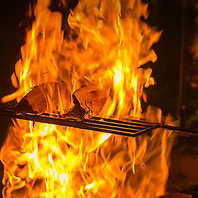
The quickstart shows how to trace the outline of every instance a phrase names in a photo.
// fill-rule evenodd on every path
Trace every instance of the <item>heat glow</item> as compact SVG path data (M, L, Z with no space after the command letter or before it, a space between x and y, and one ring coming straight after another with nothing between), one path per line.
M62 82L66 85L69 97L62 98L61 94L55 94L59 102L56 107L57 111L64 113L64 109L71 107L71 96L74 91L83 86L94 85L104 92L107 99L100 113L102 117L127 118L134 117L139 119L142 113L141 104L144 88L155 83L151 76L152 70L139 67L150 61L155 62L157 58L155 52L151 48L152 44L158 41L161 33L148 26L144 20L148 17L147 4L143 4L140 0L81 0L74 10L70 12L68 19L70 29L69 38L64 38L61 13L49 11L50 0L38 0L34 10L35 19L31 30L27 33L26 42L21 49L21 59L15 64L15 71L11 78L14 87L18 88L16 92L3 98L4 103L15 99L18 101L36 85L51 82ZM4 185L3 196L7 198L15 197L32 198L74 198L78 197L85 198L154 198L164 194L168 173L168 160L172 139L169 132L161 129L157 129L148 134L135 138L129 138L108 134L46 124L17 120L10 128L10 132L4 145L1 150L1 159L4 165ZM49 111L52 112L54 108L50 96L48 99ZM147 118L151 119L152 109L148 109ZM160 115L152 121L160 121L161 111L157 111ZM55 91L51 87L51 95Z

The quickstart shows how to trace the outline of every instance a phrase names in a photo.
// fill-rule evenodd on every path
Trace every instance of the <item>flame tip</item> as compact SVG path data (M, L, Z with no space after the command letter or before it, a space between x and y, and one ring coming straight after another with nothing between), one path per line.
M15 64L15 71L11 77L12 85L19 89L13 94L3 97L0 101L7 102L13 100L22 101L26 97L29 106L39 108L41 103L41 112L58 113L62 115L75 107L83 108L90 117L96 115L100 117L119 119L125 117L130 120L132 116L138 120L143 115L148 119L159 120L162 113L149 107L145 115L142 113L141 100L147 100L144 88L155 83L151 69L140 68L140 66L150 61L156 61L157 57L155 53L151 48L153 43L158 41L160 34L156 28L149 27L141 18L148 18L148 4L144 4L140 0L134 1L94 0L80 0L76 8L70 10L68 18L68 38L64 39L64 33L62 29L62 18L60 13L49 11L50 0L38 0L34 9L29 5L30 9L29 16L34 15L36 19L27 34L25 44L21 49L21 59ZM87 132L83 130L47 124L21 121L16 120L1 151L3 161L6 167L4 178L5 185L3 193L4 197L21 196L22 188L29 197L33 191L35 197L96 197L136 197L149 197L164 192L168 171L165 154L167 150L166 144L169 140L170 136L166 133L151 132L152 137L146 135L139 138L126 138L105 133ZM72 96L80 95L79 100L80 107L72 102ZM158 169L154 168L158 160ZM38 85L31 90L32 85ZM105 119L99 121L106 123ZM43 110L43 104L47 105ZM156 150L153 145L157 145ZM159 174L161 178L156 178Z

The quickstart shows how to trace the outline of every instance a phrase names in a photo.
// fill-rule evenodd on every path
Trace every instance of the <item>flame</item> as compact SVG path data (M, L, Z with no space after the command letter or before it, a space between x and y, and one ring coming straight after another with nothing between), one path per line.
M158 41L161 33L150 27L140 17L148 18L147 4L143 4L140 0L123 1L117 0L81 0L68 17L68 23L70 27L70 34L68 39L64 39L64 33L62 29L62 15L58 12L49 11L50 0L38 0L34 10L35 20L31 29L27 34L26 43L21 49L22 58L16 63L15 70L11 78L14 87L18 88L16 92L3 98L4 103L15 99L18 101L36 85L51 82L65 82L69 97L62 98L59 90L56 96L59 102L57 110L63 114L65 106L71 107L71 96L74 91L83 86L95 85L108 96L99 116L108 117L113 116L117 118L123 117L127 118L131 116L140 118L142 113L141 104L144 88L155 83L151 74L152 70L140 67L149 61L156 62L157 56L151 48L153 43ZM23 121L16 121L11 129L6 141L1 151L1 159L5 168L3 182L5 186L3 192L3 197L60 197L72 198L77 197L113 197L126 198L130 197L147 198L157 197L163 194L168 176L168 157L172 143L172 137L168 131L155 130L151 133L137 138L129 138L91 131L87 132L83 130L46 124ZM54 107L49 96L48 101L51 112ZM147 117L151 119L151 108L147 113ZM50 89L50 95L54 95L53 85ZM160 121L160 111L159 116L152 121Z

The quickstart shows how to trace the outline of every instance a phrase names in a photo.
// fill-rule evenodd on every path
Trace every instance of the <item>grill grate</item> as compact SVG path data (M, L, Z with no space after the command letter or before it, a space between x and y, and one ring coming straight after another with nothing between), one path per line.
M148 122L140 120L130 119L130 121L118 120L106 118L97 117L93 117L90 119L77 120L75 119L67 119L63 118L62 119L60 115L53 115L47 114L37 115L30 113L23 113L17 114L12 110L0 110L0 116L8 117L16 119L28 120L31 121L52 124L57 125L77 128L79 129L90 130L107 133L113 133L111 134L126 136L131 137L135 137L141 135L141 134L149 132L154 129L158 128L162 128L175 131L187 133L193 135L198 135L198 131L194 131L185 129L178 127L162 124L164 123L156 123Z

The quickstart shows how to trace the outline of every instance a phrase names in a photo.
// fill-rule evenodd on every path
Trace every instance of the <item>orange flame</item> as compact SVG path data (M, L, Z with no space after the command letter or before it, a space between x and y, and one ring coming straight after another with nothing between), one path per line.
M139 18L148 16L147 5L138 0L124 1L116 0L81 0L68 17L68 22L71 29L70 39L64 40L64 33L61 29L62 23L61 13L49 11L50 0L39 0L33 12L36 19L27 35L26 44L21 48L22 58L16 63L15 70L11 78L14 86L19 88L16 92L1 99L5 102L15 99L19 100L30 91L31 87L45 82L64 82L67 86L68 98L62 98L61 94L56 95L59 101L58 110L63 113L65 104L71 105L71 94L77 89L85 85L93 85L104 91L107 99L99 115L106 117L113 116L117 118L131 116L140 118L142 110L141 103L143 88L155 83L151 75L151 69L138 68L149 61L156 61L156 53L151 48L152 44L158 40L161 33L156 31ZM130 197L147 198L156 197L164 193L166 181L168 176L168 168L167 161L172 139L168 131L161 132L159 128L150 134L135 138L128 138L112 135L52 125L21 121L17 121L11 129L7 139L1 151L1 158L5 168L3 181L5 186L3 192L3 197L66 197L70 198L77 197L115 197L126 198ZM48 102L52 112L53 105L49 96ZM51 95L55 92L51 86ZM148 109L148 118L151 115Z

